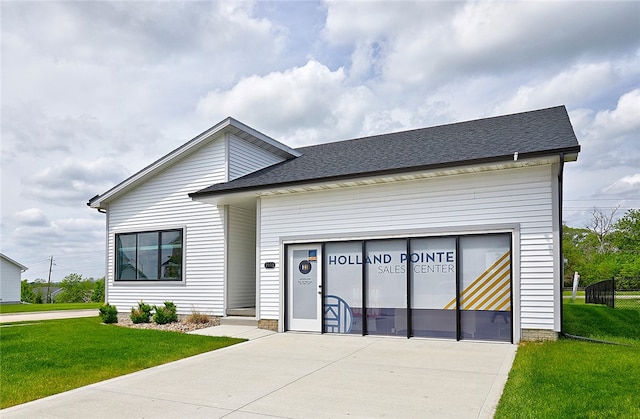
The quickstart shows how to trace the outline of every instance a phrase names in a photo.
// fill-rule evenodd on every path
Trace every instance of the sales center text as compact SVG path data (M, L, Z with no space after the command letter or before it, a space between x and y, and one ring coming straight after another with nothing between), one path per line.
M402 274L406 273L406 263L409 262L412 264L411 268L414 273L451 273L455 272L455 251L437 251L439 252L405 253L401 253L399 258L400 260L393 264L393 255L385 253L369 255L364 258L364 264L378 265L377 270L379 274ZM355 255L328 255L328 261L329 265L362 265L363 261L362 255L357 254Z

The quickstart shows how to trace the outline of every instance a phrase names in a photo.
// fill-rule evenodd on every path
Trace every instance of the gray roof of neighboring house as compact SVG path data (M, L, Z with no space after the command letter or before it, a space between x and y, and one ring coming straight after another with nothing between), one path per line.
M302 155L225 183L216 184L189 195L195 197L245 191L322 181L335 181L358 177L392 174L466 165L513 160L516 151L520 159L560 154L574 154L580 152L580 148L564 105L546 109L419 129L304 147L296 149Z

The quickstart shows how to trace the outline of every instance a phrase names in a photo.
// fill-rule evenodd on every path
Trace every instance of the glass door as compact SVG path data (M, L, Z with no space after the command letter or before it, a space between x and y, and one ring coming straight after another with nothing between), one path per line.
M288 330L298 331L321 332L322 288L322 248L318 243L311 245L292 245L288 247L287 298L287 320Z

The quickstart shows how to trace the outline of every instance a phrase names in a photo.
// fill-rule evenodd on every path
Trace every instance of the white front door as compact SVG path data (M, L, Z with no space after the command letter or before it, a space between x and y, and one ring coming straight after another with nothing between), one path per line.
M321 332L322 294L322 248L318 243L309 245L294 245L288 246L287 301L288 330L317 332Z

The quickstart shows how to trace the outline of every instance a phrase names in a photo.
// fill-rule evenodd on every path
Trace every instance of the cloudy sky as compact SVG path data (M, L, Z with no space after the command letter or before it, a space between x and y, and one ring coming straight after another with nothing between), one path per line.
M640 208L640 2L391 2L385 1L331 2L197 2L1 1L1 252L29 267L23 278L47 278L50 256L54 256L53 281L73 272L96 278L104 275L104 215L88 208L86 202L229 115L292 147L562 105L566 105L582 149L578 162L565 167L565 220L571 226L584 226L590 208Z

